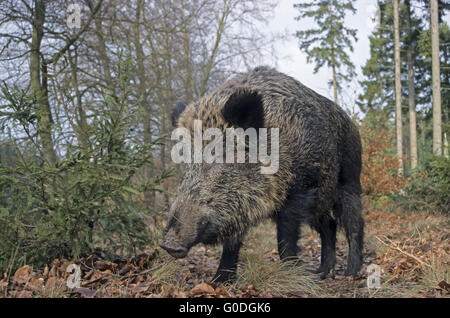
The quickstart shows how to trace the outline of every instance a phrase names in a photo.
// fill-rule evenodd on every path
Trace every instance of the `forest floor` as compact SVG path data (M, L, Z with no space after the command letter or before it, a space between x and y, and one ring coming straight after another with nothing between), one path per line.
M302 236L299 242L301 249L299 256L302 261L301 266L281 263L277 252L275 227L272 222L267 222L252 230L247 238L241 251L237 282L230 286L217 286L210 282L217 268L220 255L220 247L196 246L185 259L174 260L160 249L151 250L131 260L106 261L99 255L94 255L77 262L81 271L80 287L67 288L67 281L74 282L67 270L70 260L55 260L42 270L36 271L26 264L14 273L6 273L0 280L0 297L227 297L450 297L449 270L450 256L450 222L449 217L389 211L386 207L365 211L366 228L365 235L364 266L359 278L348 278L343 276L346 262L347 246L344 233L338 232L336 277L321 280L312 272L320 264L320 242L318 234L307 228L302 228ZM368 288L367 268L371 263L380 266L380 288Z

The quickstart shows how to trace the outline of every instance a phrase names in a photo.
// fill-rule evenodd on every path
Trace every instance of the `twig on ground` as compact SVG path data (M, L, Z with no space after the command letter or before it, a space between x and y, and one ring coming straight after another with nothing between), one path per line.
M413 259L417 262L424 267L433 268L432 266L424 262L417 257L412 254L407 252L403 250L391 240L389 238L385 237L385 238L390 244L387 243L377 236L375 236L377 240L378 240L384 245L387 247L397 251Z
M167 262L162 263L156 266L144 271L127 275L124 275L124 276L112 273L107 274L117 278L122 281L128 278L135 277L139 275L144 275L157 270L158 269L162 268L164 266L169 264L175 260L173 259L172 259ZM83 262L80 262L82 265L91 270L102 273L104 273L100 270L96 269L89 266ZM88 283L92 283L97 281L101 279L103 277L101 277L96 280Z
M144 275L157 270L158 269L162 268L164 266L169 264L175 260L173 259L172 259L167 262L162 263L156 266L144 271L137 273L135 273L123 276L120 277L120 280L124 280L128 278L133 277L140 275Z

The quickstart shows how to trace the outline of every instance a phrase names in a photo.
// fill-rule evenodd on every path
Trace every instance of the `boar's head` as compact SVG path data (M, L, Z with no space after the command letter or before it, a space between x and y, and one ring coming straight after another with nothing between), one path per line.
M261 214L267 214L269 210L273 210L273 202L270 198L276 196L270 177L261 174L259 163L244 163L194 163L186 164L186 170L183 180L171 205L168 216L168 220L161 246L173 256L177 258L185 257L191 247L199 243L212 244L240 238L246 231L248 227L261 219ZM263 127L264 123L262 97L256 93L245 90L236 90L223 96L216 93L203 98L181 110L183 104L177 104L172 114L172 121L180 127L190 127L194 119L202 120L203 129L212 127L224 130L224 127L258 128Z

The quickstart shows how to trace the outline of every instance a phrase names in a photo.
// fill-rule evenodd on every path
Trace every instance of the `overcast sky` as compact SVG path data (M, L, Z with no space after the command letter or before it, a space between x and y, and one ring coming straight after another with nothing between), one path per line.
M299 80L304 84L319 93L331 99L332 99L332 89L328 87L328 82L331 78L331 71L326 68L322 68L318 73L314 74L314 64L306 64L306 55L299 50L298 45L298 41L294 36L288 41L280 42L276 44L276 49L278 56L277 62L267 62L281 71ZM360 88L357 82L358 79L362 79L361 70L369 56L369 36L372 32L375 25L371 18L376 16L376 0L357 0L355 6L358 12L354 15L349 14L346 19L346 26L352 28L357 29L357 36L358 40L354 45L354 51L351 55L351 58L354 63L358 75L356 80L346 89L341 98L348 107L353 108L355 99L360 92ZM287 31L291 34L298 30L310 27L293 19L300 14L298 9L293 8L293 3L299 2L299 0L281 0L276 9L274 17L270 25L270 29L274 32ZM444 19L450 24L449 14Z

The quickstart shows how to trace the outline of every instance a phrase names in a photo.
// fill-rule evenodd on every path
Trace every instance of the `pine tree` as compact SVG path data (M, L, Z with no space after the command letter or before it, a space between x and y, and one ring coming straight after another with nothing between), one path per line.
M366 113L369 110L374 110L386 119L391 116L394 110L394 74L393 31L391 27L393 23L392 12L392 5L383 1L378 1L378 7L380 18L379 24L369 38L370 46L370 56L362 70L365 79L360 83L364 92L358 98L357 102L362 112Z
M415 148L414 127L418 126L414 122L416 105L419 110L424 110L429 103L430 79L424 57L418 51L421 33L424 28L423 18L416 16L414 10L408 11L407 1L399 3L400 36L401 82L402 105L410 104L409 119L406 107L402 107L403 123L406 127L403 130L403 149L404 155L409 155L412 168L416 167L416 153ZM393 0L378 0L378 8L380 17L379 24L369 38L370 44L370 56L362 70L365 79L360 82L363 92L358 98L357 104L364 113L374 109L378 120L382 121L394 117L395 106L394 59ZM422 122L418 127L423 129L418 133L425 133ZM419 112L419 122L424 115ZM417 5L412 0L411 6ZM405 130L409 123L410 128ZM373 118L373 110L370 114Z
M439 50L440 63L441 105L441 115L442 120L441 131L443 140L441 146L443 154L448 157L448 135L450 127L448 123L450 111L450 47L448 43L450 42L450 30L448 24L443 20L443 16L449 12L450 8L450 1L446 0L437 0L437 18L439 26ZM426 106L423 112L423 116L425 121L424 126L429 126L428 133L423 138L422 144L426 147L426 151L430 153L434 153L433 147L436 145L430 132L433 131L433 110L432 103L433 103L432 94L433 87L432 82L432 52L431 27L423 29L419 34L418 47L418 53L422 59L420 74L422 79L420 83L423 87L423 94L417 98ZM422 14L421 19L430 23L431 17L431 0L420 0L419 3L423 6L421 12ZM439 116L434 116L437 121ZM440 134L435 133L436 137Z
M356 30L349 28L344 25L345 17L348 12L355 14L354 0L321 0L319 1L312 1L305 3L294 4L294 8L296 8L300 11L300 15L296 18L297 22L303 19L312 18L316 23L318 27L296 32L296 36L300 39L300 49L307 53L307 63L314 61L315 64L314 73L324 66L332 69L332 84L335 104L338 104L338 94L342 87L342 83L350 81L355 75L354 66L349 57L347 50L353 51L352 41L357 41L356 34Z

